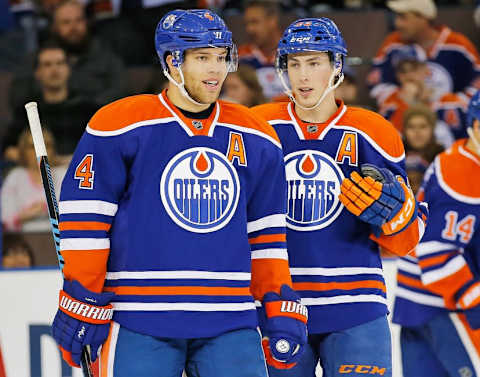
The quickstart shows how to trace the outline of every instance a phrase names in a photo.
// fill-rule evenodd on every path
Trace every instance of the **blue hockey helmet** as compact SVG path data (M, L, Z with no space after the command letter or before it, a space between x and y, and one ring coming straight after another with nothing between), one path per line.
M175 10L168 13L161 19L157 26L155 34L155 47L164 71L168 71L165 59L168 54L172 54L173 58L173 65L178 68L183 62L185 50L194 48L211 47L222 47L227 48L227 62L228 72L233 72L237 69L238 59L236 47L232 39L232 34L228 29L223 20L213 12L209 10L199 9L193 10Z
M328 18L307 18L294 21L285 31L278 44L276 60L276 69L284 72L287 68L287 58L288 54L310 51L325 52L332 52L334 61L334 68L341 68L340 74L342 73L343 67L343 60L347 53L346 45L338 28L334 22Z
M467 112L467 127L468 127L472 126L475 119L480 120L480 90L478 90L470 100Z

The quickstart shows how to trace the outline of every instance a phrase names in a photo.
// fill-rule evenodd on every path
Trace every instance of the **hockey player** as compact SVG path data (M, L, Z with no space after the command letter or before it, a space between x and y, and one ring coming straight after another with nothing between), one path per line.
M393 321L401 325L401 342L403 373L404 377L431 376L442 377L465 376L480 377L480 270L480 121L480 92L477 92L470 102L467 114L469 138L459 140L448 150L438 156L427 171L418 196L429 205L431 219L421 242L417 247L414 255L402 258L398 263L397 286Z
M60 346L65 360L78 366L82 347L90 344L94 359L101 344L100 368L102 377L145 376L179 377L184 368L189 376L266 377L266 371L257 324L255 300L262 301L268 312L266 341L272 343L272 352L281 363L296 363L306 339L306 310L291 287L285 232L285 208L286 186L281 144L273 128L246 107L217 101L225 76L236 69L237 57L230 31L216 14L207 10L176 11L167 14L158 24L155 42L164 73L170 81L167 90L158 95L142 95L125 98L103 107L93 116L77 148L63 184L60 205L61 252L65 260L65 283L60 295L60 306L53 324L53 335Z
M345 375L373 374L391 376L391 351L389 327L387 321L386 291L378 245L397 255L405 255L415 247L423 233L424 225L412 192L405 182L404 151L400 136L390 123L375 113L359 108L347 108L341 101L335 101L333 90L342 82L344 58L347 52L342 36L334 23L328 18L307 18L293 22L285 31L279 43L276 66L291 101L264 105L253 108L256 113L265 117L276 130L283 147L288 189L287 214L287 239L293 286L309 309L309 343L300 362L288 371L269 367L270 376L292 376L313 377L319 359L326 377ZM271 366L277 363L270 358L266 360ZM377 181L371 178L363 175L375 175Z

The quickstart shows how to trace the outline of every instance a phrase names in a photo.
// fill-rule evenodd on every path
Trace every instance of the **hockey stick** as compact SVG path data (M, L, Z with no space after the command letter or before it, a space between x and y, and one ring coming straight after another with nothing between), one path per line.
M38 162L47 203L53 237L60 269L63 275L64 260L60 251L59 211L52 178L42 131L36 102L30 102L24 105L26 110L36 155ZM87 347L82 350L81 361L81 365L84 377L95 377L91 368L91 362L90 353Z

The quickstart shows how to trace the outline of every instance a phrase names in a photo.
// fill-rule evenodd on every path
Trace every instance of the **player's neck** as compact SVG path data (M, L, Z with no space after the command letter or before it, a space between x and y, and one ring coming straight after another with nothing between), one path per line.
M170 83L167 90L166 94L169 100L177 107L183 110L193 113L197 113L208 109L211 104L206 104L198 105L194 103L185 97L175 85Z
M295 106L295 111L297 115L302 121L310 123L323 123L327 121L338 109L333 93L329 94L318 106L313 109L307 110L303 109L296 105Z

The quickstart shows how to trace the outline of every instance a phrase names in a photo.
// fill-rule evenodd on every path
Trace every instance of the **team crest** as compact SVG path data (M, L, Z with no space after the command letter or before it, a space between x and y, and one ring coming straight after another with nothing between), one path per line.
M343 206L339 200L340 186L344 176L342 171L330 156L322 152L311 150L293 152L285 157L286 175L288 183L287 226L292 229L302 231L309 231L321 229L332 223L341 213Z
M240 191L239 179L236 170L223 154L213 149L202 147L196 147L181 152L172 158L166 167L162 175L160 185L160 196L167 213L176 224L189 231L200 233L212 232L223 228L231 219L237 207Z
M164 29L168 29L172 27L175 22L177 18L178 17L174 14L170 14L172 15L167 16L163 22L163 27Z

